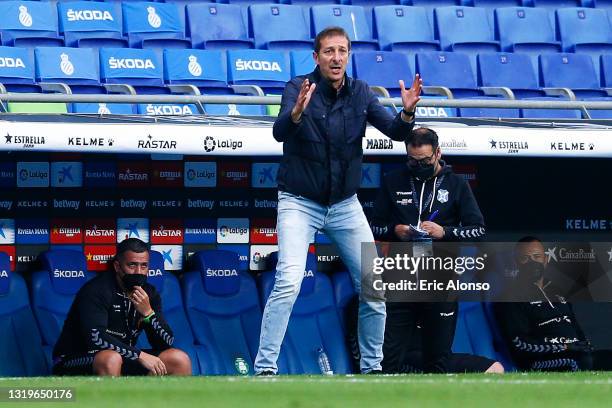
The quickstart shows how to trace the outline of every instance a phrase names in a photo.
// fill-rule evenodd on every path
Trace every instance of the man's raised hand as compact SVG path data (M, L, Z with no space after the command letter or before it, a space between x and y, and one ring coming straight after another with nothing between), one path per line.
M316 87L316 84L310 84L309 80L305 79L302 84L294 107L291 112L291 117L292 121L296 123L300 121L302 113L306 108Z
M411 88L407 89L405 87L404 80L399 80L399 85L400 85L403 108L406 112L412 112L415 110L417 102L420 100L420 96L422 89L423 82L419 74L416 74Z

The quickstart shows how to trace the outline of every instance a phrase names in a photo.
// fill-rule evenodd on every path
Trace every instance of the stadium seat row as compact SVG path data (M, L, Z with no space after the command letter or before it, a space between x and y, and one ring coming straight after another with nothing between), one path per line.
M149 281L161 294L164 315L175 333L175 346L187 352L191 357L194 374L217 375L253 374L253 362L258 346L262 308L274 285L274 271L263 272L257 286L253 277L239 268L237 254L229 251L211 250L195 253L192 271L184 273L180 281L173 275L164 271L161 253L151 251ZM58 337L75 294L85 282L96 274L87 271L85 258L82 253L68 250L51 250L40 255L42 270L32 274L30 296L24 280L19 274L9 272L9 257L0 252L0 326L4 334L0 339L0 376L27 376L48 374L51 366L51 351ZM347 271L327 275L317 272L315 256L309 253L301 290L293 310L279 359L279 372L287 374L320 374L317 358L320 349L325 350L335 374L353 373L353 365L346 339L349 304L356 299ZM498 358L491 327L481 303L464 303L460 308L454 352L474 353L492 358ZM145 336L141 334L137 347L150 348ZM270 269L276 267L273 253Z
M237 50L228 51L167 49L162 52L148 49L38 47L33 50L19 47L0 47L0 81L7 92L37 92L50 91L72 93L182 94L231 94L235 93L268 94L280 94L286 82L292 77L310 72L314 67L311 51ZM454 52L423 52L412 56L406 53L383 51L361 51L353 54L349 75L365 80L383 96L399 96L398 79L409 81L415 71L423 76L426 95L449 98L501 97L511 99L554 98L607 100L612 83L612 54L596 56L568 53L550 53L534 56L518 53L483 53L476 55ZM467 116L520 117L520 110L503 110L469 109L459 112L449 108L446 116ZM98 104L73 104L72 111L78 113L98 113ZM107 107L114 113L135 113L130 105ZM228 113L228 106L219 107L205 106L210 113ZM523 116L536 115L550 116L551 112L525 111ZM594 117L609 117L609 111L594 111ZM580 111L565 111L569 117L580 118ZM245 110L240 107L243 114L261 114L262 110ZM198 113L197 107L190 106L186 113ZM143 105L138 113L148 113L147 105Z
M454 6L429 8L399 5L383 5L371 8L354 5L317 5L306 7L284 4L255 4L246 8L233 4L172 2L164 3L131 1L119 2L93 2L89 1L59 2L56 10L51 2L23 1L1 1L0 14L4 16L0 22L1 44L13 46L45 46L98 47L239 49L245 48L280 49L311 49L314 35L326 27L333 25L344 27L357 49L378 50L405 50L415 52L427 50L516 51L542 52L554 51L577 52L600 52L612 48L611 14L605 9L580 7L559 8L552 12L548 8L510 7L495 8ZM385 2L368 3L376 6Z

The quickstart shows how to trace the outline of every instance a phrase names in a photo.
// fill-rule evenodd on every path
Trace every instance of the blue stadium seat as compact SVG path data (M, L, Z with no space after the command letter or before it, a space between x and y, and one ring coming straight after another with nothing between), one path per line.
M566 9L558 9L556 13L560 37L564 48L568 52L588 52L600 54L605 53L610 53L612 50L612 28L606 11L601 9L577 8L568 8Z
M408 56L404 53L384 51L364 51L353 54L354 72L356 78L366 81L371 86L378 86L383 87L388 90L391 96L400 96L399 80L403 79L407 88L411 85L414 78L410 66Z
M46 251L39 256L42 270L33 272L31 280L32 307L42 335L43 347L48 363L51 368L51 352L60 334L66 317L76 294L83 284L96 275L87 271L85 257L82 252L62 249Z
M58 35L58 29L57 12L54 3L45 1L0 1L0 30L2 45L19 46L27 47L32 46L63 46L64 42L62 37Z
M165 271L163 257L161 253L157 251L150 251L148 282L154 286L160 295L162 303L162 309L164 317L173 331L175 340L172 346L184 351L189 355L192 365L192 372L195 376L200 373L198 360L194 345L194 340L190 325L186 316L180 287L178 279L171 273ZM142 349L147 349L151 347L146 336L143 332L138 339L137 346Z
M560 42L556 41L555 30L548 16L547 10L527 7L511 7L509 8L499 8L495 10L495 15L500 42L503 50L513 52L535 52L539 53L550 52L557 52L561 51L561 46Z
M1 91L16 92L41 92L40 87L35 84L35 65L33 52L29 49L25 48L17 47L0 46L0 58L4 63L0 68L0 83L5 88Z
M122 3L124 32L127 36L130 47L147 48L191 48L191 41L185 37L185 28L177 7L175 4L154 3L154 2L127 1Z
M65 45L71 47L91 47L95 48L110 47L120 48L128 46L127 40L123 37L122 30L122 19L121 10L110 3L86 1L76 1L72 2L62 2L58 3L59 25L60 32L64 35Z
M491 328L487 319L481 302L459 302L459 308L455 336L452 348L452 351L456 353L467 353L482 356L496 361L497 357L493 342L493 334Z
M518 99L532 97L545 96L539 85L537 68L534 68L531 57L527 54L513 53L483 53L478 55L478 64L480 84L485 87L505 87L510 88Z
M422 77L425 86L443 86L449 88L455 97L462 97L477 96L481 94L478 89L476 77L468 55L462 53L432 52L418 53L416 59L416 70Z
M232 93L228 87L227 76L227 61L225 52L217 50L199 50L195 49L187 50L170 49L164 51L164 76L167 84L191 84L201 89L203 93Z
M337 5L318 5L311 8L311 17L313 32L317 33L330 26L339 26L345 29L351 41L353 50L378 50L378 44L373 38L371 29L368 23L364 9L359 6Z
M48 374L49 368L42 347L42 342L38 327L31 310L27 288L23 278L10 270L9 256L0 251L0 331L2 335L0 339L0 376L7 377L41 376Z
M493 303L484 301L482 305L493 336L493 344L496 351L497 361L499 361L504 367L505 372L516 371L516 367L512 360L509 350L502 334L493 309Z
M338 311L341 325L346 336L348 334L347 329L347 317L346 312L350 303L358 300L358 295L354 288L350 274L347 270L334 272L331 276L333 286L335 303Z
M121 104L113 103L109 104L103 103L73 103L71 111L72 113L95 114L103 115L114 114L125 114L130 115L135 113L133 105L129 104Z
M440 45L439 41L435 40L433 27L430 23L425 9L421 7L395 6L382 6L374 8L374 15L375 29L381 49L385 50L414 52L431 51L440 50Z
M207 375L237 375L241 367L245 367L253 375L253 362L258 348L261 319L261 309L254 280L246 272L239 270L239 261L237 253L221 250L198 251L193 257L195 270L185 273L182 280L182 289L187 315L193 331L201 373Z
M100 64L100 78L102 83L111 84L126 84L131 86L139 93L147 94L166 93L170 93L169 89L164 86L162 60L159 54L150 49L104 48L99 50Z
M273 92L282 92L286 83L290 78L290 66L288 57L286 53L278 51L264 50L231 50L227 52L228 58L228 69L229 73L228 77L230 84L234 84L238 85L242 84L255 85L261 87L266 93Z
M442 50L483 52L498 51L500 46L498 41L495 41L494 29L489 20L485 9L473 7L439 7L434 10L436 32L438 33Z
M300 49L313 50L313 42L310 33L310 25L300 6L263 4L249 6L249 16L256 48L269 49L294 50Z
M522 0L472 0L473 6L478 7L496 9L494 8L511 7L517 7L522 5Z
M604 88L612 88L612 54L607 54L600 57L601 74L600 75L601 79L601 83Z
M329 276L316 271L316 257L310 252L307 257L306 268L300 291L292 311L287 330L281 349L278 367L281 374L321 374L318 364L318 349L322 347L328 357L331 367L335 374L347 374L351 372L351 364L334 298L333 290ZM277 259L277 253L273 253L270 257L270 263L274 270L262 273L261 279L260 296L264 305L273 288L275 279L275 263Z
M88 48L48 47L38 47L34 49L36 65L36 81L44 83L59 83L66 84L72 93L106 93L105 88L100 85L98 57L97 53L94 49Z
M191 34L192 45L194 48L217 49L243 49L254 48L253 40L248 37L248 30L242 14L240 6L214 3L216 4L189 4L186 8L188 26Z
M528 5L538 8L544 8L553 10L561 8L576 7L581 7L581 0L529 0L530 4ZM523 0L523 5L526 5L527 1Z
M590 56L582 54L574 54L570 53L564 54L545 54L540 56L540 67L542 82L545 87L560 88L568 88L574 91L578 98L598 97L607 95L600 87L600 82L598 78L598 73Z
M268 114L265 107L261 105L221 104L205 104L204 107L206 114L210 115L233 116L264 116Z

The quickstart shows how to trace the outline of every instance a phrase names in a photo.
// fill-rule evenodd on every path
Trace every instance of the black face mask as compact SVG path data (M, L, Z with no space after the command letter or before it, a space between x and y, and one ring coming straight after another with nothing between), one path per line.
M436 167L436 163L428 164L424 165L418 164L414 165L408 164L408 166L415 177L421 180L427 180L434 176Z
M530 260L528 262L519 266L519 272L520 276L525 279L529 279L530 281L535 282L541 279L544 275L544 266L542 263Z
M137 286L143 287L147 280L147 275L139 274L124 274L121 279L123 284L128 291L134 290L134 287Z

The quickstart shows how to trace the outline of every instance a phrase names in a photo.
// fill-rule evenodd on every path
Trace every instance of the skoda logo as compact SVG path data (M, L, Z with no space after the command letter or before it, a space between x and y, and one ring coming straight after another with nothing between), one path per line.
M215 147L216 147L216 143L215 139L211 136L206 136L204 142L204 148L206 152L210 152L214 151Z

